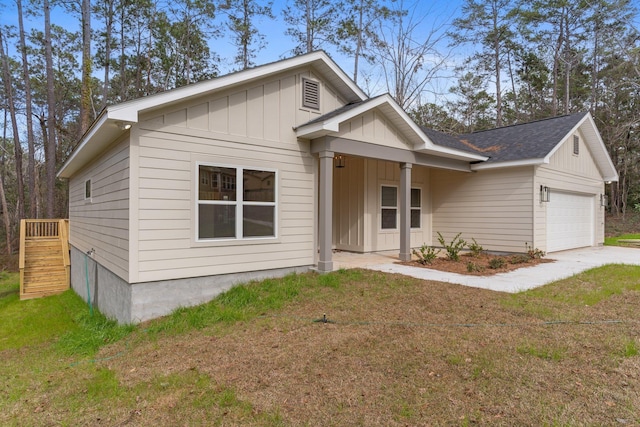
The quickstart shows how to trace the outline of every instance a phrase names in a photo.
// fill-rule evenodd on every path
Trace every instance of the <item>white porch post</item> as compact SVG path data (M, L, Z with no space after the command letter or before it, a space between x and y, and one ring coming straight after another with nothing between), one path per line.
M412 163L400 163L401 172L400 177L400 250L399 257L401 261L407 261L411 260L410 236L411 190L411 177Z
M332 253L332 217L333 163L334 151L322 151L318 153L319 157L319 214L318 237L319 247L318 272L329 272L333 270Z

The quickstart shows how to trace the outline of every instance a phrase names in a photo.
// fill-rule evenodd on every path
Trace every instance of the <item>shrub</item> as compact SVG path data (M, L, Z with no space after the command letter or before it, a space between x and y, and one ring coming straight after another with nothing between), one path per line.
M514 255L509 258L509 262L512 264L517 264L528 263L532 258L527 254L517 254L515 255Z
M484 249L483 248L475 239L476 238L472 238L472 243L468 243L468 247L471 253L471 256L476 258L482 253Z
M467 264L467 271L471 273L472 272L480 272L484 270L484 267L481 266L471 261L470 260Z
M418 257L417 262L423 265L430 264L437 256L440 252L440 250L427 245L423 244L417 252L415 249L411 252Z
M459 261L459 252L467 245L466 241L460 238L461 233L459 233L453 238L451 242L447 244L447 243L439 231L438 234L438 240L445 250L446 250L448 259L455 261Z
M488 264L490 269L499 269L504 267L506 263L504 259L502 258L496 257L491 259L490 259Z
M527 255L532 259L539 259L543 258L546 254L544 251L537 249L539 248L534 248L531 246L529 246L527 242L525 242L525 246Z

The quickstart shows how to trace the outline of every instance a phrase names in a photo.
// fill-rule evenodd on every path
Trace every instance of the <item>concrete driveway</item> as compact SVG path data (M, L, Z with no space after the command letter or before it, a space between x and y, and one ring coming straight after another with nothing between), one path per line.
M530 267L521 268L510 272L487 276L470 276L418 267L413 267L390 263L368 265L364 268L385 272L401 274L421 279L452 283L497 291L513 293L541 286L557 280L566 278L592 268L615 263L640 265L640 249L608 246L577 249L553 253L545 257L556 261L549 263L545 263Z

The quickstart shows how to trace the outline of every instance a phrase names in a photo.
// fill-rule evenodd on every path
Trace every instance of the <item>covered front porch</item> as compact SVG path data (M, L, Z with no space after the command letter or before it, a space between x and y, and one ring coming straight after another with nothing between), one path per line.
M316 230L316 238L319 251L316 264L319 272L328 272L334 269L332 254L334 248L359 252L373 252L391 249L397 251L400 260L409 260L411 256L412 176L432 168L439 168L470 173L470 162L487 160L487 157L449 147L434 144L427 135L387 93L378 97L359 102L347 104L337 110L319 117L295 129L297 137L310 141L311 153L318 157L318 222ZM336 228L335 197L341 183L334 172L336 158L347 159L346 169L349 159L365 159L362 174L348 178L362 181L362 186L347 194L346 198L356 198L363 208L354 213L349 226L357 222L357 241L341 241L341 230ZM432 183L424 183L421 195L425 211L432 208L426 204L430 199L427 194ZM423 234L416 246L431 240L430 234ZM391 237L384 245L375 240L375 236ZM384 167L372 167L372 161L384 163ZM392 174L378 173L382 170L394 170ZM392 205L385 205L389 199Z
M317 154L319 163L318 184L318 215L317 238L318 249L317 268L319 272L327 272L347 266L361 266L370 262L375 264L411 260L411 248L432 243L431 220L432 216L430 171L434 168L441 168L469 172L469 162L454 159L438 157L405 149L387 147L336 137L324 137L312 141L312 153ZM349 252L368 255L364 257L348 256Z

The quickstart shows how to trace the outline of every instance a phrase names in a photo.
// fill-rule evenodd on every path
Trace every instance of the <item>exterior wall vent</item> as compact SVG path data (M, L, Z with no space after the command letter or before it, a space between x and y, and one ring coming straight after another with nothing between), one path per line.
M320 91L319 82L304 78L302 80L302 96L303 98L302 103L303 107L318 110L320 109Z
M578 155L579 153L579 137L574 135L573 140L573 154Z

